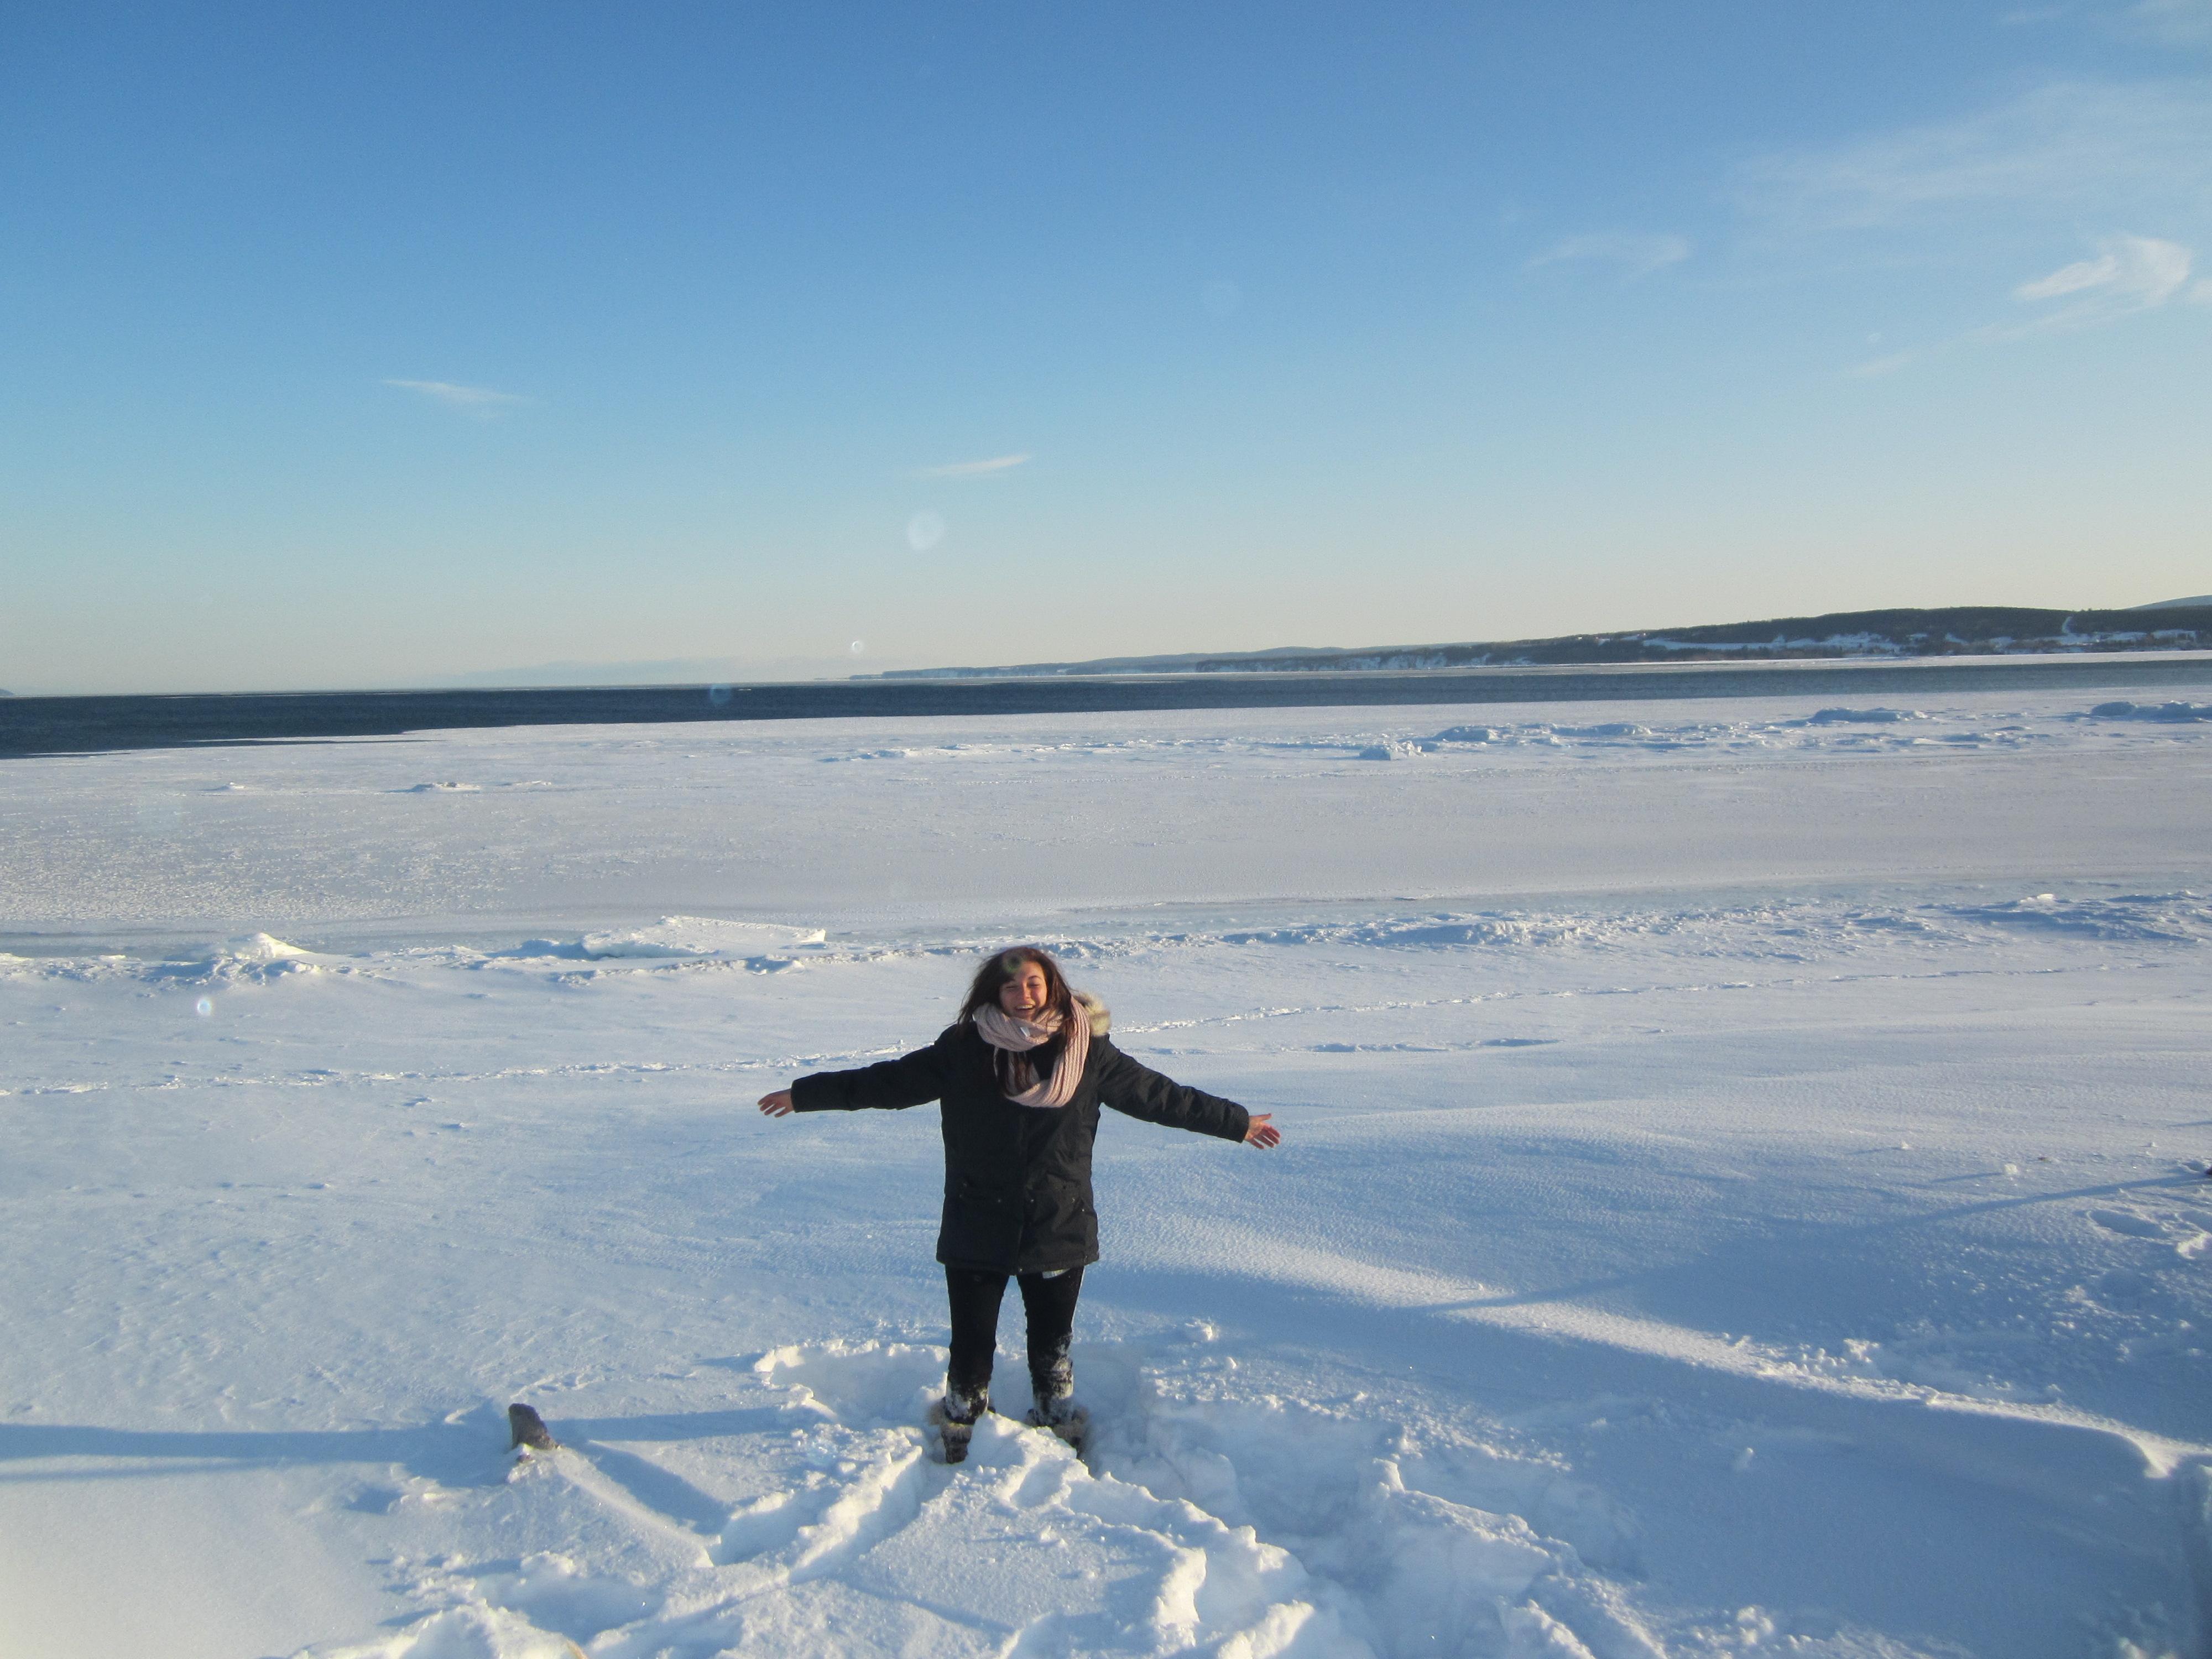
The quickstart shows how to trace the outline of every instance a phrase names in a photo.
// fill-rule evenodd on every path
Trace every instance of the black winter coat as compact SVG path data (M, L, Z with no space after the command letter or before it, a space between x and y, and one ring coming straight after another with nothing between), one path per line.
M1102 1103L1138 1118L1235 1140L1244 1139L1250 1115L1237 1103L1173 1082L1123 1054L1105 1037L1100 1008L1082 1078L1071 1103L1057 1109L1024 1107L1001 1095L989 1047L967 1020L946 1029L929 1048L863 1068L811 1074L794 1081L791 1091L796 1111L905 1108L939 1100L946 1166L944 1205L936 1259L948 1266L1012 1273L1048 1272L1085 1266L1098 1260L1097 1227L1091 1182L1091 1156Z

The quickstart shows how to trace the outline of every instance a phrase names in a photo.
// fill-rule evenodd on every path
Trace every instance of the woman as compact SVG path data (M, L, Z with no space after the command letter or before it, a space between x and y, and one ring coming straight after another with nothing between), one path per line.
M760 1099L763 1113L907 1107L939 1100L947 1173L937 1259L945 1267L951 1316L951 1358L940 1418L946 1462L963 1459L975 1422L988 1407L999 1310L1008 1276L1018 1279L1027 1318L1029 1362L1036 1401L1029 1420L1079 1441L1084 1417L1073 1405L1069 1343L1084 1269L1099 1258L1091 1178L1091 1153L1102 1103L1137 1117L1268 1149L1280 1143L1270 1115L1175 1083L1121 1054L1108 1039L1109 1012L1093 997L1071 990L1052 957L1026 945L998 952L978 969L957 1018L928 1048L856 1070L812 1074Z

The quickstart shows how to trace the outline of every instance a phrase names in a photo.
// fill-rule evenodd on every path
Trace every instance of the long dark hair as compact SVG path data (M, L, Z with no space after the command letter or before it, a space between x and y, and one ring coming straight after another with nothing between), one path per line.
M1035 963L1043 973L1047 987L1048 1008L1060 1016L1064 1024L1077 1017L1073 994L1057 963L1050 954L1040 947L1022 945L1000 951L985 960L975 974L960 1011L960 1021L966 1022L983 1006L998 1006L1000 988L1029 964Z
M1010 1097L1029 1090L1055 1066L1078 1012L1070 988L1053 957L1038 946L1015 946L997 952L981 964L962 1006L960 1020L963 1024L985 1006L998 1006L1000 988L1033 963L1042 971L1047 987L1048 1010L1060 1015L1061 1026L1048 1042L1027 1054L990 1050L993 1070L1001 1092Z

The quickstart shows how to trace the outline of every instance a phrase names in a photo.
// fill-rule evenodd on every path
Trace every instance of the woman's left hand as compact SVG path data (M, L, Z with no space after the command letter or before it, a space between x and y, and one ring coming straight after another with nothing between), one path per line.
M1274 1147L1281 1142L1281 1133L1273 1126L1272 1114L1250 1114L1248 1129L1243 1138L1245 1144L1263 1149Z

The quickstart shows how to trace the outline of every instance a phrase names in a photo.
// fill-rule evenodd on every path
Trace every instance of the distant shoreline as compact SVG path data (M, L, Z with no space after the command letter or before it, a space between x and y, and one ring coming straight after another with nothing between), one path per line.
M0 759L258 743L402 737L415 732L525 726L841 718L898 719L1240 708L1688 700L1762 696L1879 697L2007 687L2152 691L2212 687L2212 652L1799 660L1789 662L1540 665L1534 667L1073 676L1024 678L856 680L720 685L13 697L0 702Z
M2123 610L2060 610L1986 605L1886 609L1655 629L1632 629L1519 640L1344 648L1277 647L1261 651L1103 659L1077 662L893 670L870 678L902 680L1069 677L1119 673L1197 673L1370 672L1424 670L1872 659L1895 662L1925 659L2182 651L2212 648L2212 600L2199 597Z

